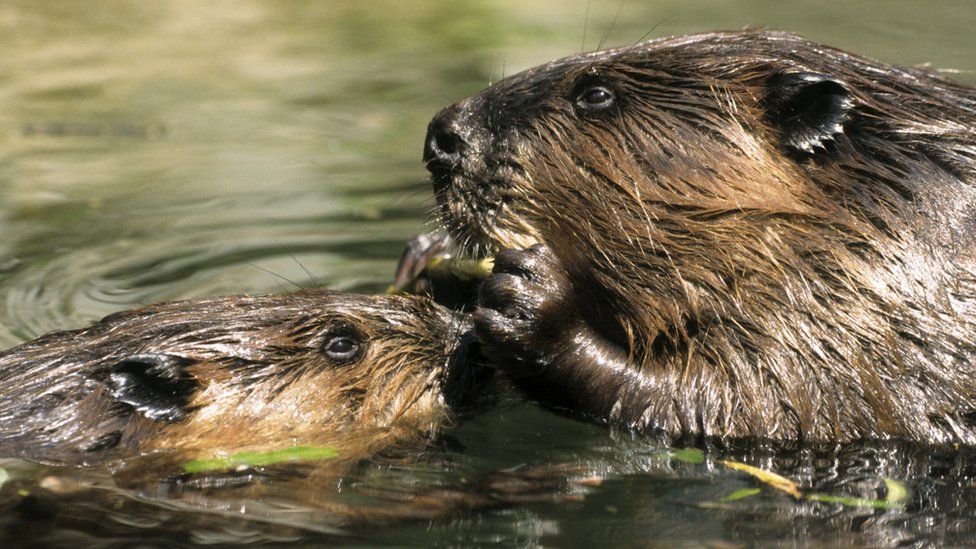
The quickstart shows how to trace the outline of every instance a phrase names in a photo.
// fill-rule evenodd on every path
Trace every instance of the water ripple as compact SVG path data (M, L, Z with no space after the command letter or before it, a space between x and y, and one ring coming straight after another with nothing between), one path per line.
M352 291L381 291L388 283L395 260L406 237L419 229L421 206L337 208L327 205L308 209L309 197L299 194L288 198L266 197L278 202L267 210L214 200L202 207L171 205L150 215L128 217L130 226L110 217L89 220L107 227L89 227L88 238L76 239L64 234L47 238L61 244L38 253L25 246L21 255L6 259L0 285L0 343L7 345L53 330L79 327L115 311L158 301L236 293L260 293L290 291L300 287L323 286ZM289 211L301 213L289 216L280 213ZM252 196L248 202L264 203ZM131 219L141 219L133 226Z

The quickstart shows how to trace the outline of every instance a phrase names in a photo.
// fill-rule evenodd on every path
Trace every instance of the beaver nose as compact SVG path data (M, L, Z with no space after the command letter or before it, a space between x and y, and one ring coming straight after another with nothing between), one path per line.
M435 174L451 170L459 164L462 150L465 144L459 130L459 108L455 105L443 110L436 115L429 124L425 143L423 159L429 171Z

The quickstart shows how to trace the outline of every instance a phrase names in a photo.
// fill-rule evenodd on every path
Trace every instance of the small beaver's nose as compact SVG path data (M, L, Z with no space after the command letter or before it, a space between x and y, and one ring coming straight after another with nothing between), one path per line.
M458 165L461 155L461 150L465 144L459 132L459 108L454 105L443 110L436 115L429 124L425 143L423 159L428 169L432 172L450 170Z

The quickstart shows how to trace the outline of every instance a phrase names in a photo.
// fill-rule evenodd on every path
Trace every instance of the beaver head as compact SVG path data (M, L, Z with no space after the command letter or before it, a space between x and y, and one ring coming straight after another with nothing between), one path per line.
M477 368L465 355L469 337L461 336L466 327L461 318L425 299L388 296L362 296L323 291L305 291L286 295L240 296L161 304L115 314L84 330L49 334L0 354L0 448L16 455L51 463L90 463L170 450L188 458L245 450L258 451L308 445L334 446L344 458L349 451L364 453L435 430L449 418L451 408L473 384Z
M575 55L517 74L440 112L430 123L424 153L445 227L468 253L483 254L540 243L553 250L579 296L580 314L633 358L634 369L653 377L660 394L632 423L671 431L829 440L891 435L938 440L976 439L965 423L975 404L976 372L970 364L976 320L976 228L976 91L927 71L891 67L784 34L745 31L670 38L604 51Z
M668 233L659 227L682 210L681 221L728 213L841 214L843 222L861 222L891 230L878 215L925 190L911 186L922 177L907 177L905 171L934 170L928 177L973 177L973 91L923 71L896 69L780 33L734 32L672 38L560 59L513 76L440 112L429 125L423 159L431 172L443 222L468 249L523 248L558 225L552 214L564 209L556 200L571 199L572 206L589 201L601 214L606 205L619 214L618 203L607 204L608 198L622 195L645 206L632 213L660 237ZM601 229L588 214L574 224L593 231ZM854 201L837 204L844 197Z

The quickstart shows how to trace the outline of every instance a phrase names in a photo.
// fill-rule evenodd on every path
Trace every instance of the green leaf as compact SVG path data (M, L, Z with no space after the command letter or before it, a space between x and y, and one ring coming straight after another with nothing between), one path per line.
M1 467L0 468L0 488L10 479L10 475L6 469Z
M270 465L286 462L311 461L338 458L339 452L335 448L325 447L294 446L286 449L263 452L243 452L206 459L188 461L181 465L184 471L188 473L194 473L218 470L235 469L241 467L252 467Z
M834 496L826 494L814 493L805 495L806 499L819 502L837 504L849 507L885 509L902 509L905 505L900 502L895 502L883 500L878 500L854 497L840 496Z
M743 499L754 496L760 493L762 489L756 488L746 488L744 489L737 490L722 498L720 501L724 502L728 502Z
M686 449L671 449L666 455L675 460L687 463L696 464L704 463L705 459L704 453L702 450L694 448L688 448Z
M904 484L893 479L888 478L884 478L887 490L885 501L891 503L902 503L908 498L908 490Z

